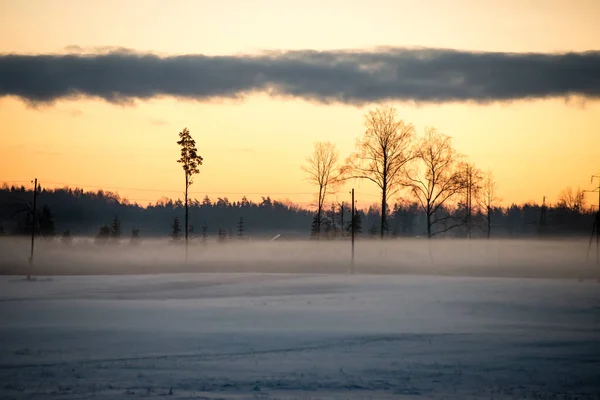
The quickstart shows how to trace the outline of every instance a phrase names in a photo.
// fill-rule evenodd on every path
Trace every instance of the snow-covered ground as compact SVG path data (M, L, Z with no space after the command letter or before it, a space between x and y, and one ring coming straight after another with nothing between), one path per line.
M0 399L111 399L144 397L184 399L351 399L415 398L448 399L600 399L600 285L596 281L446 277L403 275L191 274L87 276L56 276L28 282L19 277L0 277Z

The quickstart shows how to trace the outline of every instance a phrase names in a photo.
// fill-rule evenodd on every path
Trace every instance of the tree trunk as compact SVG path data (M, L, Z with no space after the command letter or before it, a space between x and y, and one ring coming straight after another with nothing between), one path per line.
M470 179L469 177L468 186L468 193L467 206L468 208L467 213L468 211L467 217L467 221L468 239L471 239L472 221L472 209L471 196L471 192L472 188L471 187Z
M318 206L317 219L317 240L320 240L321 227L322 223L322 213L324 200L323 193L323 187L321 186L320 185L319 190Z
M432 223L431 214L432 216L430 204L429 206L429 203L426 210L427 228L427 235L428 239L427 243L428 249L429 263L433 263L432 241L431 239L432 237Z
M432 236L431 227L432 227L431 216L431 212L429 207L428 206L426 214L427 222L427 234L429 240Z
M466 196L467 220L467 238L471 240L472 232L472 191L473 187L472 182L472 170L469 168L467 168L467 173Z
M386 220L386 207L387 189L387 185L385 181L382 190L382 196L381 217L381 230L380 228L381 239L385 238L384 237L385 226Z
M320 236L322 221L322 210L323 209L319 208L317 214L317 226L316 228L317 240L320 240Z
M185 260L187 264L188 256L188 198L189 178L187 172L186 173L186 179L185 200Z
M487 238L489 241L491 234L491 208L489 207L487 207Z

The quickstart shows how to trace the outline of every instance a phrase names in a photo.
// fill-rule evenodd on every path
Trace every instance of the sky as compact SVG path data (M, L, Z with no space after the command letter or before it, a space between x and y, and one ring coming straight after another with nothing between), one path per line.
M420 135L429 125L452 137L454 146L479 168L494 171L503 204L557 200L559 192L567 186L593 189L589 176L600 173L600 3L596 0L415 1L233 1L0 0L0 182L28 183L36 176L45 187L79 186L88 189L106 188L142 204L166 197L182 197L184 177L179 159L178 132L188 127L205 162L191 189L193 197L259 198L263 195L309 205L314 191L301 168L315 141L327 140L336 144L343 158L351 153L356 139L364 132L364 114L378 105L393 105L402 119L414 124ZM349 201L349 187L355 187L360 205L378 202L378 188L370 182L351 182L329 200Z

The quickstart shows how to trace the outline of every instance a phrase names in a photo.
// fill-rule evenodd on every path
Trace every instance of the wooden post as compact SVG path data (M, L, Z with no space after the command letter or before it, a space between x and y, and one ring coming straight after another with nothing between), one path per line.
M354 193L354 189L353 187L351 192L352 194L352 203L351 210L352 214L351 225L351 273L354 274L354 266L355 262L354 258L355 248L355 207Z
M340 223L341 229L340 228L341 233L340 235L343 239L344 235L344 202L342 201L340 205Z
M30 253L29 262L30 267L27 275L27 279L30 280L31 278L31 271L33 263L34 255L35 230L36 228L36 212L37 190L38 186L37 179L35 177L34 184L33 200L32 219L31 245Z

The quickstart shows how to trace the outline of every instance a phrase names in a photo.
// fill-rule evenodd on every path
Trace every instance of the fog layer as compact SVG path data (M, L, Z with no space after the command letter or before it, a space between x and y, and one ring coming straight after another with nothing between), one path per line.
M93 239L77 238L69 245L58 242L36 241L33 265L29 265L30 241L23 238L8 237L0 240L0 274L23 275L29 271L34 275L57 275L66 274L83 275L194 272L266 272L289 273L348 273L351 269L351 241L286 241L281 238L276 241L232 241L224 243L190 241L187 264L184 245L169 243L168 239L156 239L144 240L134 246L125 241L118 244L95 245ZM586 279L599 277L594 244L588 257L588 240L583 238L571 240L441 240L405 239L380 242L367 240L356 241L354 271L363 274L400 273L502 277L525 277Z

